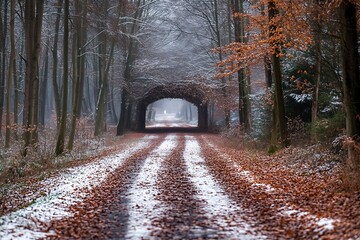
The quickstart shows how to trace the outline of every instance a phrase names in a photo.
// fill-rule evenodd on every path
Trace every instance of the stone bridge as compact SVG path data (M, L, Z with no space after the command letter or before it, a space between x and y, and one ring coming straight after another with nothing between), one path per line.
M132 105L133 109L132 114L133 121L136 122L135 130L141 131L145 130L146 112L147 107L152 103L159 100L167 98L176 98L185 100L195 105L198 109L198 128L201 132L207 130L208 126L208 104L209 100L206 93L208 91L205 84L194 83L194 81L186 80L173 82L159 83L152 81L140 80L142 81L135 81L131 86L133 95L132 98Z

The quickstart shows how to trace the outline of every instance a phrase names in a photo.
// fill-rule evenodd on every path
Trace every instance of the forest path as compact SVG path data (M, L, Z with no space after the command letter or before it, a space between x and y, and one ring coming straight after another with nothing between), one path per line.
M328 235L333 231L335 220L318 217L286 199L287 192L262 182L262 177L253 172L243 169L232 153L228 153L207 134L193 133L171 133L166 134L148 135L145 140L131 146L122 153L92 163L107 175L97 175L96 171L88 175L85 167L77 174L69 175L70 179L79 178L78 182L87 181L91 184L86 186L69 181L74 185L68 194L58 193L20 213L15 212L11 216L0 219L0 238L5 239L21 238L28 239L44 238L49 239L201 239L246 239L317 238ZM55 203L48 203L55 198ZM61 184L57 186L64 190ZM244 153L243 157L250 157ZM21 215L22 222L18 222Z

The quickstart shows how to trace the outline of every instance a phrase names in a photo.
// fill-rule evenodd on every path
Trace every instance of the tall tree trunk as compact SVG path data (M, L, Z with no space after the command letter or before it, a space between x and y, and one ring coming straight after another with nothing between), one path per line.
M73 48L73 77L74 81L73 94L73 105L72 109L70 130L68 143L67 147L68 151L73 149L77 118L78 120L80 118L81 108L81 103L83 96L83 92L85 76L85 56L86 30L85 24L86 12L85 10L87 1L75 1L75 12L76 16L75 21L76 34L74 36L74 42L75 48Z
M128 116L127 117L130 96L129 89L129 84L128 84L131 79L131 75L132 65L135 60L135 54L137 50L137 45L134 39L130 37L129 41L124 72L124 84L122 88L122 95L119 121L117 125L117 136L123 135L126 129ZM140 6L143 2L144 4L144 0L137 0L136 9L134 16L134 18L130 32L130 35L134 35L139 29L139 21L143 16L144 7Z
M8 18L8 2L7 0L0 2L0 10L2 7L3 11L3 15L0 14L0 45L0 54L1 52L0 60L0 136L2 133L3 118L4 106L5 88L6 70L5 72L6 66L6 46Z
M41 126L45 126L46 111L47 95L48 76L49 62L49 47L46 48L44 63L43 68L43 75L40 86L39 105L39 123ZM49 46L50 44L50 39L49 37L46 46Z
M272 74L272 69L271 56L269 54L265 54L264 59L264 64L265 76L266 86L269 88L271 88L273 83ZM265 4L261 4L261 12L262 16L265 16Z
M312 108L311 113L311 140L314 144L318 141L317 132L317 117L318 113L319 97L319 90L321 78L321 31L322 33L321 27L321 23L316 21L314 29L315 56L315 82L313 92ZM317 20L320 17L316 16ZM320 6L315 6L318 7Z
M25 37L26 61L25 86L25 93L23 117L23 125L25 129L23 137L24 143L23 155L26 155L28 146L37 142L38 108L38 98L39 76L39 71L38 62L40 50L42 24L44 5L44 0L25 0L25 17L24 21Z
M14 74L13 67L14 69L15 59L15 36L14 32L15 24L14 25L15 19L15 0L11 0L10 15L10 39L11 49L9 63L7 83L7 91L6 112L6 131L5 144L5 148L9 148L10 147L11 125L10 111L11 101L11 92L12 78Z
M57 78L58 78L58 72L57 74L58 66L58 42L60 25L61 13L63 4L63 0L58 0L57 5L57 14L55 22L54 37L54 42L52 52L52 60L53 64L52 73L52 81L54 98L55 108L57 123L56 123L59 128L61 109L61 102L60 95Z
M218 0L213 0L214 7L213 11L214 25L214 31L213 29L216 39L216 47L220 49L218 55L219 62L223 61L223 54L220 48L221 48L222 45L220 28L219 23L219 15ZM221 78L222 84L222 96L223 94L224 101L223 106L224 104L225 125L228 129L230 126L230 110L228 102L227 84L225 76Z
M114 124L116 124L118 122L118 118L116 114L115 106L114 95L114 87L111 87L108 92L109 92L109 99L110 97L109 104L109 111L110 111L113 123Z
M104 46L103 45L104 49L100 51L104 51L103 58L104 56L104 61L100 67L101 75L100 73L101 79L101 83L100 92L98 98L95 116L95 131L94 135L97 136L106 131L106 109L107 103L106 99L108 86L108 77L111 63L112 63L113 54L115 46L115 41L113 40L110 47L110 51L106 60L106 37L105 35L103 40L105 45Z
M123 87L121 98L120 113L119 122L118 120L117 129L117 136L121 136L121 135L125 134L127 115L126 117L127 111L128 92L126 88L127 87Z
M271 43L271 47L274 48L274 52L272 55L272 62L273 72L275 87L274 97L273 120L274 122L272 132L273 136L272 135L271 148L274 149L286 146L288 143L286 122L284 101L282 85L282 78L280 58L280 47L278 42ZM270 38L273 37L277 30L277 25L274 21L278 15L278 10L275 1L269 1L268 4L269 17L270 27Z
M15 125L14 134L15 140L18 140L17 127L18 129L18 117L19 93L19 88L17 71L16 56L16 49L14 45L14 52L15 52L13 62L13 79L14 97L14 107L13 111L14 117L14 127ZM15 36L14 38L14 43L15 45Z
M339 13L340 11L341 33L341 52L343 71L343 80L344 102L346 117L346 128L347 136L352 138L356 141L360 142L360 76L359 65L358 38L356 12L356 4L348 0L343 0L340 5ZM352 165L353 170L360 174L360 158L356 157L351 146L349 148L349 158L353 160Z
M97 100L95 112L95 131L93 135L98 136L106 131L105 126L105 107L106 101L105 99L107 87L107 79L105 79L106 57L107 51L106 53L107 45L107 38L106 34L104 30L106 26L103 19L101 19L98 25L100 34L99 35L99 40L98 51L99 59L98 57L99 69L99 79L100 87Z
M67 111L68 91L68 64L69 36L69 0L65 0L64 9L64 24L63 57L64 64L63 67L63 87L62 106L60 126L58 132L57 144L56 145L55 153L57 156L63 153L64 149L65 136L66 132Z
M127 116L126 123L126 127L127 129L131 129L132 125L133 127L132 122L132 108L133 106L131 102L128 104L126 118Z
M245 132L249 132L251 127L250 106L249 92L248 77L246 73L246 69L244 67L238 71L238 79L239 101L239 117L240 123L244 128ZM245 21L244 17L234 17L235 42L242 43L246 43L245 30ZM234 14L244 14L243 0L234 0Z

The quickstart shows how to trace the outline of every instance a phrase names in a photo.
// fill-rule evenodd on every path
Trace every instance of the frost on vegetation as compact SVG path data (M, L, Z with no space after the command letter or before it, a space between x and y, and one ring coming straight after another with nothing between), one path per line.
M212 231L223 234L228 238L245 239L261 239L264 237L256 234L254 229L251 228L241 216L241 208L227 196L225 192L211 175L205 165L205 161L201 154L201 150L198 142L192 137L187 136L186 139L185 149L183 155L187 169L189 173L191 182L192 182L197 190L196 197L204 203L203 208L204 213L209 219L211 223L220 229L204 229L194 228L190 230L195 234L205 230L208 234Z
M340 108L341 108L342 104L343 104L339 96L339 94L333 91L330 92L331 99L329 103L325 107L320 110L321 113L327 114L332 113Z
M128 239L137 239L150 238L151 228L155 228L151 224L151 220L162 213L166 208L154 197L158 195L158 191L156 185L158 173L163 161L173 151L177 144L177 137L174 135L169 135L161 145L150 153L149 157L146 158L138 176L127 194L129 214L128 227L128 231L125 238Z
M135 152L149 145L149 138L145 138L143 141L131 144L124 150L117 154L103 158L99 160L79 167L71 168L61 174L60 176L44 180L41 185L46 186L51 186L47 195L37 199L29 206L4 216L0 218L0 239L36 239L47 236L38 228L36 221L49 222L52 220L59 219L70 215L69 207L80 201L85 197L83 193L85 189L90 189L99 184L105 179L107 175L121 165L125 159Z
M290 97L292 97L296 102L301 103L309 101L312 101L312 94L298 94L292 93L291 92Z
M289 151L293 157L291 159L287 159L285 164L302 175L307 175L327 171L325 172L333 171L338 166L340 166L341 160L340 156L333 153L327 149L323 149L320 145L312 145L307 147L299 148L290 148L285 150L285 154L290 154Z

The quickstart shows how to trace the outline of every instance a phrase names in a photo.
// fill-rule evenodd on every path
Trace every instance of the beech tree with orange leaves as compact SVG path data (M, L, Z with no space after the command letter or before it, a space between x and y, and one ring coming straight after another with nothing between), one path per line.
M296 1L296 2L285 0L261 0L257 1L251 1L251 8L249 13L238 14L237 18L247 18L249 22L247 26L247 31L248 41L244 42L235 42L230 44L223 48L223 51L229 54L227 58L217 64L225 70L224 75L231 75L244 68L258 63L263 60L265 56L271 56L272 73L273 83L273 107L271 148L268 150L272 152L278 148L286 146L288 142L283 93L282 86L282 70L281 61L286 54L287 49L305 50L312 42L311 28L307 22L305 16L308 10L304 1Z

